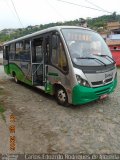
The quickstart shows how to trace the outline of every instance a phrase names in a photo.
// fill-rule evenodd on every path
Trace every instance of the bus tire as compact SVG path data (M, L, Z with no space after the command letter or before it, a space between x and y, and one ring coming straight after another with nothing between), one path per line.
M57 87L56 90L56 99L58 104L64 106L68 107L66 106L70 105L68 103L68 97L66 92L64 88L62 87Z

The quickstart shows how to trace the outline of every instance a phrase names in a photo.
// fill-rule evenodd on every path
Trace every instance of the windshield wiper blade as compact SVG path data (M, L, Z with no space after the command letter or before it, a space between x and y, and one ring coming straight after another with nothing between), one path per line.
M114 59L107 55L102 54L98 56L104 57L105 56L112 60L111 62L113 62L115 64L116 63Z
M97 58L89 57L76 57L76 59L94 59L102 63L102 65L103 63L105 67L107 65L102 61Z

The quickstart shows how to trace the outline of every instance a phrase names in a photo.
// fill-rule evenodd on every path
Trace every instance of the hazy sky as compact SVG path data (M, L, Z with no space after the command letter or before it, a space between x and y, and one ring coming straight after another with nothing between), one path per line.
M25 27L29 25L37 25L44 24L52 22L71 20L78 19L78 18L95 17L103 15L108 15L109 13L102 12L89 9L83 8L79 6L72 5L61 2L57 0L4 0L0 0L0 30L4 28L21 28L23 24L24 28ZM83 5L94 8L96 7L87 2L91 2L102 8L107 11L112 12L116 11L118 15L119 13L120 15L120 0L64 0L73 3L80 4L78 5ZM12 4L12 1L13 1L18 14L22 23L21 25L19 21L14 10L14 8Z

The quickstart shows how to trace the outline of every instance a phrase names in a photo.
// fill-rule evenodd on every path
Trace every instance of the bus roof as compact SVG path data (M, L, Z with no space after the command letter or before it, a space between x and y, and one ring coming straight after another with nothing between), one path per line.
M89 30L93 31L91 29L87 28L80 27L76 26L57 26L53 27L50 27L50 28L38 31L31 34L29 34L25 36L23 36L19 38L9 41L3 44L4 45L5 45L16 42L22 40L37 36L41 34L43 34L47 32L49 32L55 30L60 31L60 29L65 29L69 28L70 29L74 28L79 29Z

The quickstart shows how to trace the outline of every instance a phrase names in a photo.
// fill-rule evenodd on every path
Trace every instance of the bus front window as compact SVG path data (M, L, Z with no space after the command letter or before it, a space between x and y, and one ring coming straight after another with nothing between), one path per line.
M96 66L105 65L109 64L114 63L114 60L112 60L112 56L106 44L102 38L99 34L90 30L80 29L75 28L73 29L62 29L62 32L66 41L70 54L71 57L73 62L78 65L85 66Z

